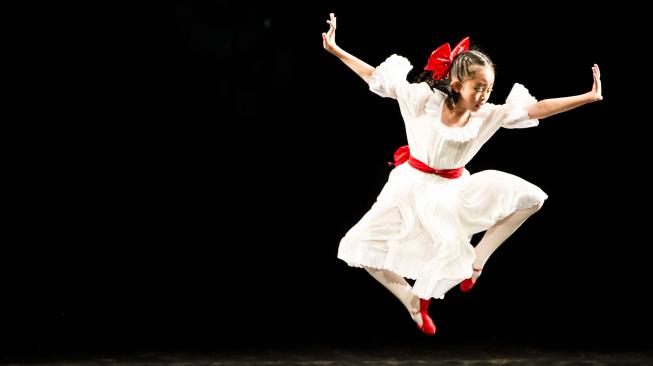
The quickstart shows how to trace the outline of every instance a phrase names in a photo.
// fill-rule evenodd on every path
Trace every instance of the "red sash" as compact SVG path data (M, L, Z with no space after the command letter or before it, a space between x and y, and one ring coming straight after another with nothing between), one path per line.
M452 179L458 178L462 175L464 170L464 166L459 168L451 169L435 169L427 165L410 155L409 145L405 145L397 149L394 155L395 166L398 166L408 161L409 165L414 168L418 170L426 173L435 174L445 178Z

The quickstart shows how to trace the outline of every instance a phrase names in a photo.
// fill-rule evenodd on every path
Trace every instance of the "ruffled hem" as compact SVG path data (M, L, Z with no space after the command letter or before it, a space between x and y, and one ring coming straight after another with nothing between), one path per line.
M392 268L388 268L381 266L353 261L348 261L341 258L348 266L356 268L370 268L380 270L386 270L391 272L399 276L412 280L416 280L417 276L413 275L409 275L405 273Z
M531 95L527 88L526 88L521 84L515 82L507 98L504 106L506 113L503 118L501 123L502 127L509 128L525 128L538 126L539 122L539 119L530 119L525 108L527 106L536 103L537 99Z
M392 91L394 87L400 82L407 82L407 76L413 67L407 58L394 54L393 54L378 66L376 67L371 76L369 83L369 90L383 97L396 97Z
M419 258L413 258L405 255L404 251L397 251L379 247L375 245L368 245L362 242L355 243L349 241L347 244L341 243L338 253L338 258L344 261L350 266L360 268L366 267L390 271L408 279L417 280L420 273L414 269L423 267L426 263L421 263ZM349 250L343 250L346 246Z
M429 286L424 285L425 280L418 280L418 276L414 275L411 276L400 270L372 264L362 263L354 261L348 261L342 258L341 259L347 263L348 266L356 268L368 268L392 272L396 275L415 281L415 283L412 289L412 293L420 298L427 299L431 298L438 299L443 299L446 293L450 289L462 281L461 279L455 279L443 278L437 281L434 288L430 291L424 289Z
M399 276L415 281L412 289L412 293L421 298L428 299L428 298L443 299L448 291L453 287L472 275L472 265L474 258L468 258L469 275L456 278L441 277L436 279L432 277L425 276L421 276L412 272L403 270L395 267L379 265L378 263L371 263L340 257L338 258L342 260L349 266L355 268L372 268L372 269L389 271Z
M469 141L477 136L483 121L482 117L476 114L472 114L468 123L462 127L452 127L448 126L441 121L442 110L446 96L444 93L436 89L433 89L433 95L428 100L425 106L425 113L430 117L428 118L437 122L434 125L438 132L444 139L459 142Z

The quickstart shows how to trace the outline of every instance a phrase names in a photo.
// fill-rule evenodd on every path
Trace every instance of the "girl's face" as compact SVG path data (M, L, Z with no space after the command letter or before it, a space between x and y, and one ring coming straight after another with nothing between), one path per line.
M461 82L459 80L455 80L451 83L453 88L460 93L460 97L457 106L473 111L478 111L484 103L486 103L491 93L494 82L494 72L491 67L483 66L478 66L474 73L474 77Z

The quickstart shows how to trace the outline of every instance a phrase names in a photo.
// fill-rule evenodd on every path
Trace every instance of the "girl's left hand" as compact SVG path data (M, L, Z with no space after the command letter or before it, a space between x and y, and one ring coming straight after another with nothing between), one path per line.
M592 95L593 101L599 101L603 99L602 94L600 75L600 70L597 64L593 64L595 65L592 67L593 73L593 77L594 81L591 93L590 94Z

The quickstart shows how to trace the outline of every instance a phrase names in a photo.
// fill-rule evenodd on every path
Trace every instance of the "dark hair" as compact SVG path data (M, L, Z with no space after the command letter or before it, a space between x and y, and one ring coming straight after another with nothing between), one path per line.
M462 81L474 77L476 70L472 70L472 66L486 66L495 69L495 65L487 55L479 50L475 49L471 49L457 55L454 59L447 75L443 78L435 81L432 77L433 71L424 71L415 78L415 82L425 82L432 88L438 89L447 95L445 102L451 108L458 101L460 94L451 88L451 82L452 78Z

